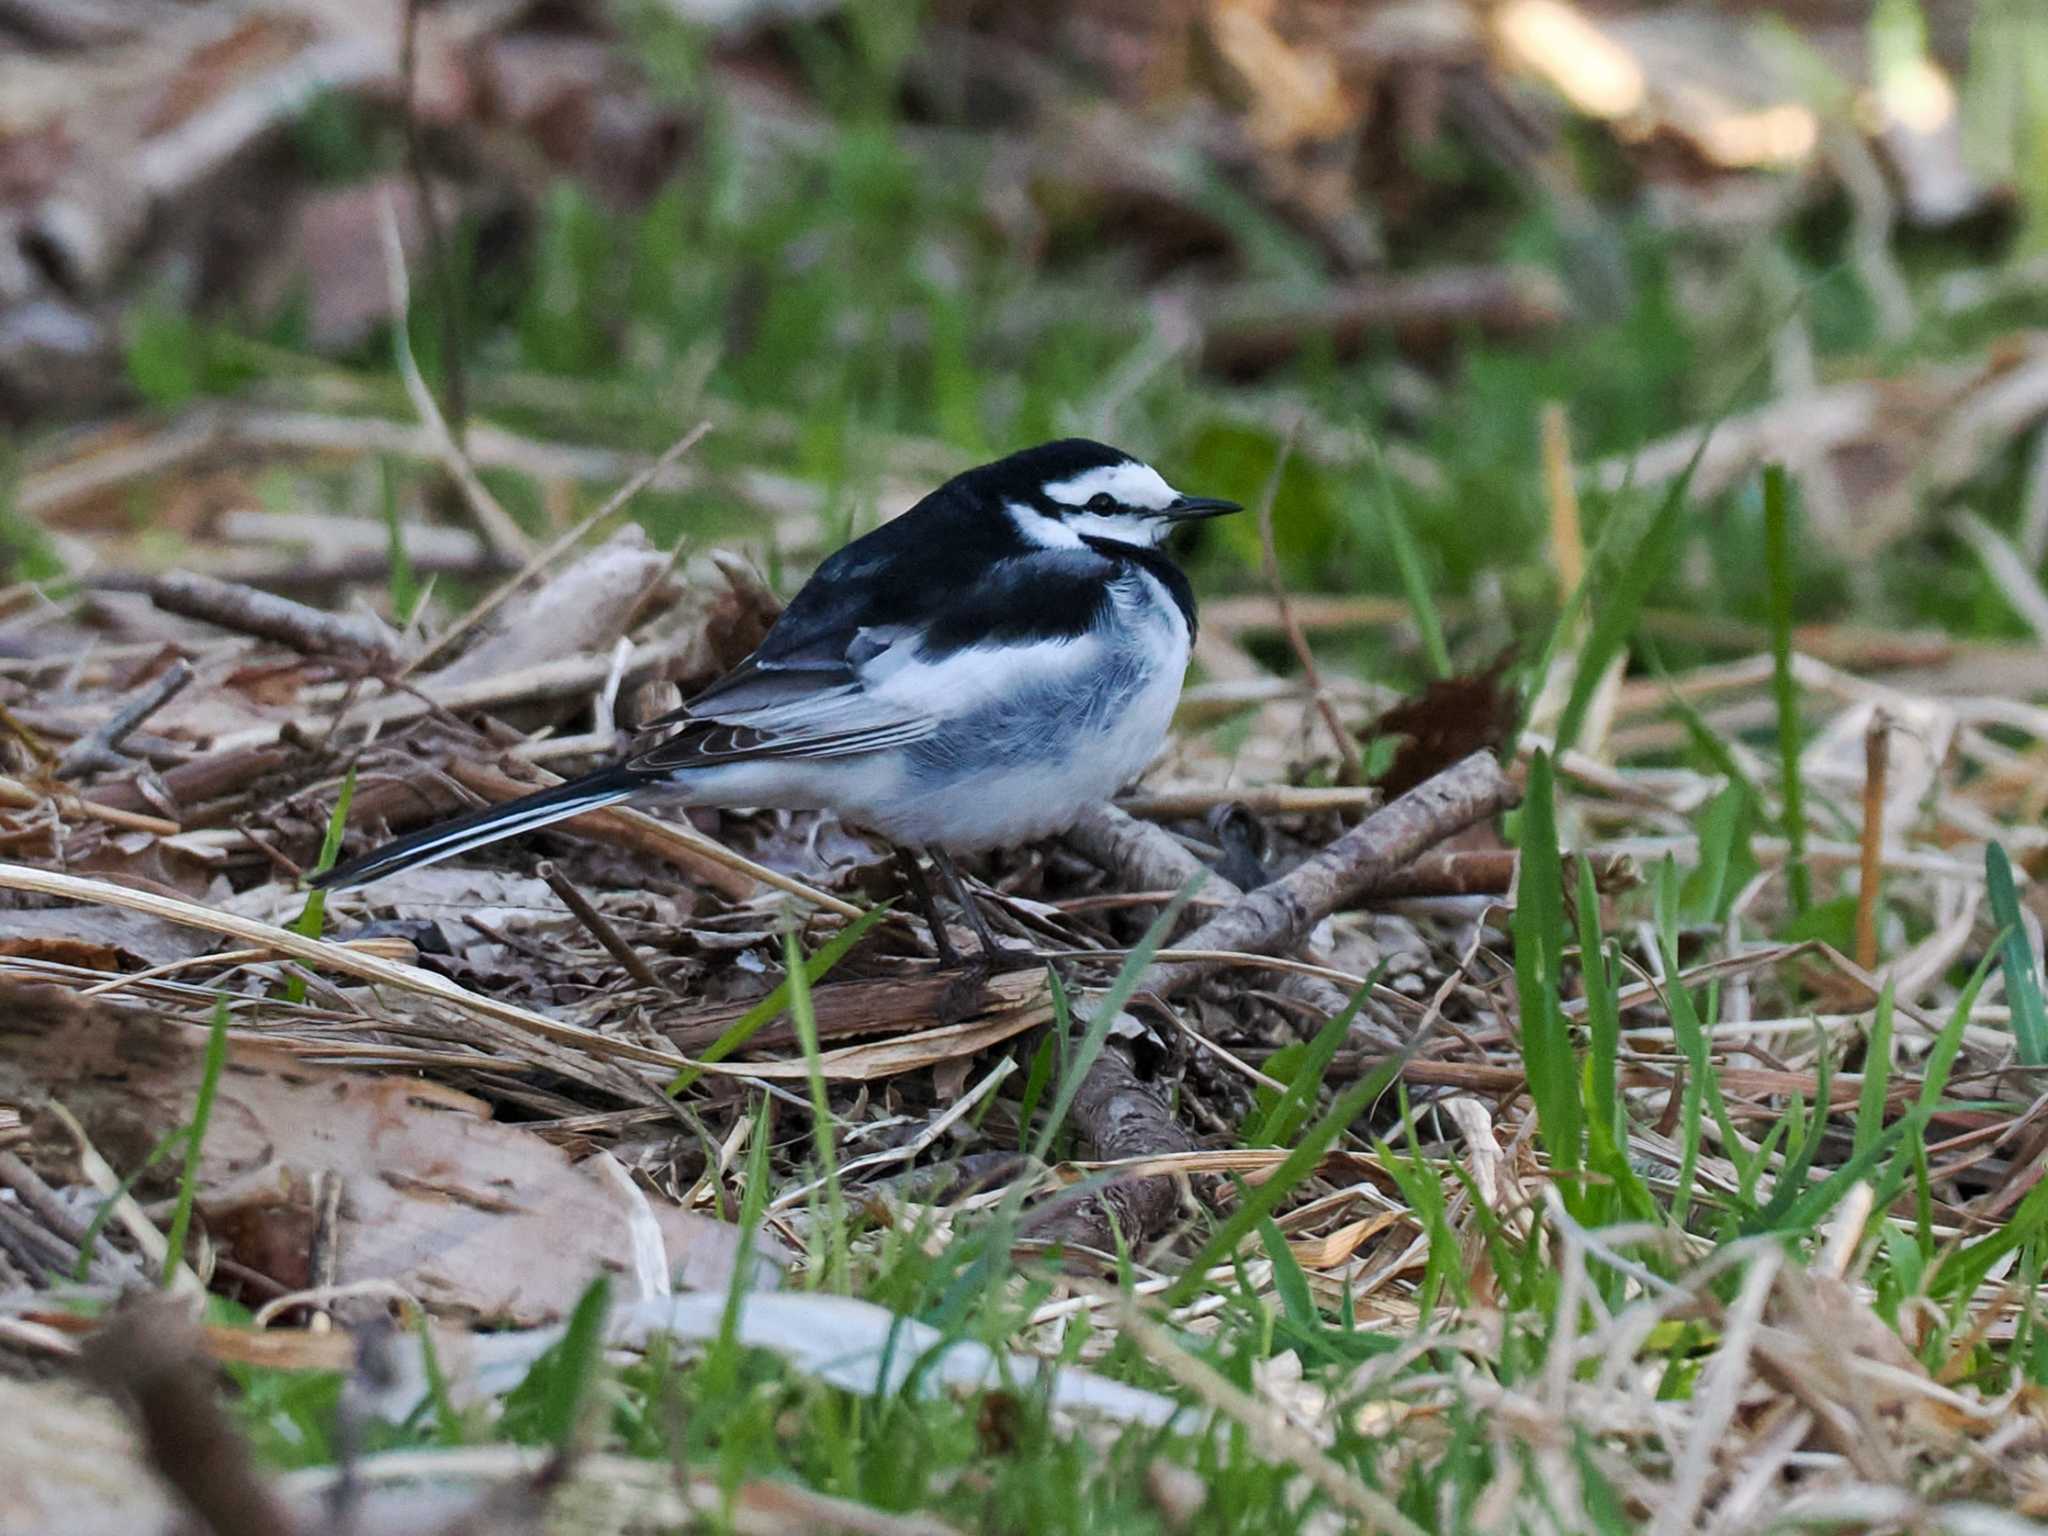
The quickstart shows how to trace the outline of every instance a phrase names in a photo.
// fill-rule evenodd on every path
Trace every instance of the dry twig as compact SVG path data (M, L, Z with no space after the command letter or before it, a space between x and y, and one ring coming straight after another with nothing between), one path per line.
M1202 957L1154 964L1140 986L1164 999L1239 955L1280 953L1302 942L1321 919L1388 879L1430 846L1514 803L1515 791L1491 754L1479 751L1435 776L1376 813L1282 878L1238 898L1188 936L1183 948L1209 952ZM1172 1113L1162 1084L1140 1071L1134 1054L1112 1041L1096 1057L1074 1098L1074 1122L1101 1156L1140 1156L1190 1148L1188 1134ZM1117 1182L1088 1201L1054 1214L1048 1230L1069 1243L1100 1249L1117 1229L1133 1244L1154 1236L1170 1216L1177 1198L1171 1181L1155 1178ZM1105 852L1137 846L1130 829L1107 809L1084 820L1083 841L1095 840ZM1167 861L1157 858L1146 873L1158 875Z
M58 777L74 777L108 767L126 766L127 760L118 750L120 744L154 713L189 685L193 675L191 664L181 658L101 726L73 743L58 759L54 771Z
M1282 952L1301 942L1321 919L1388 880L1430 846L1515 804L1517 794L1491 753L1481 751L1443 771L1375 813L1283 878L1249 893L1186 937L1185 948L1263 954ZM1190 963L1155 968L1146 979L1146 988L1166 997L1198 980L1211 966Z
M388 667L395 660L387 638L366 620L332 613L252 588L186 572L170 572L151 581L148 591L153 604L164 611L200 620L230 631L272 641L308 655L341 657L372 668Z
M665 990L659 978L643 958L618 933L614 927L552 861L544 860L535 867L535 872L554 892L601 945L640 986L659 991Z

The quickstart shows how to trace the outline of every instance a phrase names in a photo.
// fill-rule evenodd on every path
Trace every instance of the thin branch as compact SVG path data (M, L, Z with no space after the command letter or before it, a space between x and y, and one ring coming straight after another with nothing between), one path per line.
M1323 918L1393 878L1428 847L1513 805L1519 796L1491 753L1481 750L1431 778L1374 814L1282 878L1249 893L1206 922L1182 943L1184 948L1266 954L1283 952L1300 943ZM1146 988L1166 997L1194 983L1212 967L1196 963L1156 966L1146 980Z
M511 563L523 562L533 554L532 543L480 479L472 463L454 437L417 364L411 348L406 321L410 311L410 291L401 239L389 196L379 200L379 216L394 317L393 332L395 357L410 400L434 440L442 462L461 490L479 530L494 552Z
M100 727L75 741L55 763L57 777L72 777L106 767L124 767L129 762L119 751L120 744L148 718L183 690L194 675L189 662L181 658Z
M644 959L624 939L604 916L552 861L541 861L534 870L585 928L639 985L657 991L666 990L661 981Z
M237 583L227 582L187 572L173 571L153 579L148 589L152 603L160 610L209 623L229 631L272 641L305 654L343 657L380 669L395 661L387 638L365 619L336 614Z

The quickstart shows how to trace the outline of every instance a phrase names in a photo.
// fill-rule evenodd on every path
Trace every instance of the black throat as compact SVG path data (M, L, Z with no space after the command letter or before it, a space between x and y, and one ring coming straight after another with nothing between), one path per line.
M1103 537L1082 534L1084 545L1105 557L1134 564L1158 579L1171 597L1185 620L1191 646L1197 634L1197 615L1194 593L1186 576L1172 560L1158 549Z

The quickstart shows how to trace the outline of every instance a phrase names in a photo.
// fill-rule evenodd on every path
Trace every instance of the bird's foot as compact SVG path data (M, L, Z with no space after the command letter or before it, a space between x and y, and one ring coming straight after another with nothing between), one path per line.
M941 1025L958 1024L977 1013L987 1000L990 981L997 975L1036 967L1043 963L1034 949L999 946L963 958L956 953L951 960L941 960L940 971L955 973L938 998L935 1011Z
M948 982L939 995L934 1006L934 1013L938 1024L943 1027L962 1023L979 1012L988 996L988 983L995 972L977 959L966 963Z

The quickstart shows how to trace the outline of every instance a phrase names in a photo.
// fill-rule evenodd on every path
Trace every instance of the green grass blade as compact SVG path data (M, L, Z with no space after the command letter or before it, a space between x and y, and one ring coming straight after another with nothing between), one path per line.
M575 1440L602 1360L605 1322L610 1304L610 1277L600 1274L586 1287L573 1310L563 1336L537 1368L546 1372L536 1408L536 1428L541 1437L559 1449L570 1450Z
M1657 906L1660 950L1665 980L1663 989L1676 1042L1688 1065L1681 1115L1682 1154L1679 1187L1673 1201L1673 1220L1682 1224L1690 1204L1703 1138L1703 1115L1713 1112L1723 1139L1725 1153L1747 1185L1750 1161L1727 1112L1710 1050L1694 997L1679 979L1682 969L1678 956L1678 878L1675 864L1668 856L1660 870Z
M1750 790L1737 781L1724 786L1693 819L1699 843L1699 862L1681 888L1681 913L1687 921L1715 925L1724 923L1735 898L1758 868L1750 842L1756 821Z
M1578 884L1577 893L1581 975L1587 1003L1586 1016L1589 1030L1587 1115L1589 1122L1601 1125L1618 1145L1625 1128L1618 1072L1620 1025L1618 997L1600 923L1599 896L1590 860L1581 857L1577 862Z
M1866 1041L1863 1074L1851 1155L1859 1154L1874 1146L1883 1127L1891 1069L1891 1045L1895 1008L1892 982L1887 978L1878 1000L1870 1034Z
M2048 1006L2044 1006L2042 986L2022 919L2009 858L2001 844L1993 841L1986 846L1987 883L1993 918L2004 929L2000 949L2005 987L2017 1053L2023 1064L2037 1067L2048 1063Z
M1619 1086L1620 1021L1618 994L1601 927L1599 897L1589 859L1578 858L1578 924L1581 974L1587 1003L1588 1045L1583 1077L1588 1167L1606 1178L1633 1219L1657 1220L1657 1210L1648 1190L1627 1159L1627 1114Z
M1424 1317L1433 1314L1446 1289L1450 1289L1456 1306L1468 1305L1470 1296L1457 1233L1451 1226L1440 1174L1420 1151L1412 1113L1404 1088L1401 1103L1401 1124L1407 1145L1406 1154L1397 1153L1386 1139L1376 1140L1376 1149L1388 1173L1394 1178L1403 1198L1429 1241L1423 1277L1417 1292L1418 1307Z
M1532 759L1522 815L1521 862L1511 928L1515 943L1516 988L1520 1007L1523 1052L1531 1097L1536 1104L1540 1134L1554 1169L1562 1175L1577 1171L1582 1163L1582 1135L1577 1065L1560 1001L1565 929L1562 864L1557 838L1552 764L1548 754L1539 750Z
M1796 1233L1808 1232L1826 1216L1853 1185L1866 1179L1884 1155L1909 1144L1909 1140L1924 1124L1910 1116L1882 1129L1870 1146L1853 1154L1819 1182L1792 1191L1792 1197L1779 1206L1777 1201L1743 1225L1745 1235L1773 1231Z
M1155 953L1162 947L1185 906L1206 878L1197 874L1176 893L1127 956L1109 986L1096 1000L1080 1045L1069 1054L1054 1101L1033 1147L1033 1158L1043 1160L1066 1117L1086 1075L1103 1048L1115 1019L1135 993Z
M424 1308L414 1316L414 1332L419 1344L421 1364L428 1406L432 1411L436 1443L447 1446L462 1445L467 1438L463 1418L454 1401L435 1341L433 1321Z
M730 1397L738 1381L740 1358L738 1331L743 1298L752 1287L755 1247L768 1202L771 1100L762 1094L748 1142L745 1182L738 1219L736 1257L716 1339L707 1349L699 1369L705 1378L707 1395L715 1400Z
M1579 657L1572 688L1559 722L1555 747L1561 754L1575 743L1603 674L1628 645L1650 593L1674 561L1686 530L1686 499L1705 439L1682 474L1672 483L1641 536L1631 549L1604 568L1596 558L1582 587L1600 575L1600 604ZM1571 603L1564 617L1575 620L1578 604ZM1555 643L1546 649L1554 655Z
M749 1039L790 1007L794 989L791 980L800 969L806 989L822 980L888 912L886 905L868 909L798 965L793 965L785 979L737 1019L697 1059L705 1065L715 1064L742 1048ZM684 1091L703 1074L700 1066L692 1066L680 1070L667 1086L666 1091L671 1097Z
M1786 1116L1773 1129L1773 1135L1785 1128L1789 1150L1775 1182L1772 1196L1757 1220L1757 1225L1768 1228L1782 1211L1790 1207L1804 1191L1812 1187L1808 1176L1827 1133L1832 1087L1832 1055L1823 1040L1817 1056L1815 1106L1811 1126L1803 1126L1803 1101L1797 1094L1791 1099ZM1755 1160L1754 1171L1758 1177L1767 1165L1772 1151L1768 1140ZM1796 1145L1790 1139L1794 1133L1800 1137Z
M355 784L355 768L352 764L344 778L335 805L328 818L320 851L310 875L318 876L332 869L339 855ZM290 926L291 930L306 938L319 939L324 930L325 889L314 889L308 893L305 905ZM288 978L285 988L286 1001L296 1004L305 1002L306 984L302 976L294 974Z
M183 1264L183 1255L198 1186L200 1164L204 1140L227 1051L228 1005L224 996L216 1000L191 1121L184 1132L184 1162L169 1233L162 1279L166 1287L172 1284Z
M1433 674L1440 679L1453 676L1453 668L1420 548L1401 509L1398 494L1385 465L1383 452L1377 432L1367 429L1367 440L1381 522L1390 545L1399 578L1416 623L1423 650Z
M398 493L398 473L389 456L379 459L382 511L387 533L388 575L388 593L394 622L401 630L408 624L420 598L420 589L405 540Z
M132 1194L135 1187L148 1172L174 1149L185 1145L189 1127L179 1126L166 1133L155 1143L137 1166L120 1180L114 1193L100 1200L79 1241L79 1257L71 1278L81 1284L87 1283L98 1241L108 1223L114 1216L118 1203Z
M1907 1114L1886 1132L1885 1146L1893 1145L1892 1131L1900 1131L1903 1143L1874 1182L1876 1209L1887 1208L1916 1176L1921 1184L1922 1206L1920 1220L1924 1248L1932 1245L1927 1230L1932 1220L1926 1204L1924 1130L1936 1111L1960 1051L1968 1021L1997 957L1995 951L1983 955L1951 1010L1950 1015L1924 1060L1919 1093Z
M829 1257L822 1269L822 1288L844 1290L850 1282L847 1225L828 1090L820 1062L819 1040L805 962L794 931L785 935L786 970L790 989L789 1009L804 1055L813 1116L813 1142L825 1190L826 1212L824 1231Z
M1980 1285L1994 1266L2008 1254L2048 1230L2048 1179L2040 1180L2015 1207L2002 1226L1954 1251L1944 1260L1929 1281L1929 1293L1939 1299L1969 1294Z
M1060 1036L1049 1031L1033 1053L1017 1111L1019 1130L1019 1151L1027 1151L1031 1140L1031 1128L1046 1089L1051 1084Z
M1303 1047L1286 1087L1260 1116L1246 1140L1249 1146L1285 1145L1305 1121L1318 1101L1328 1067L1345 1039L1365 997L1385 972L1386 964L1383 960L1362 990ZM1267 1065L1268 1075L1278 1076L1270 1060Z
M1286 1316L1300 1328L1312 1331L1320 1325L1320 1316L1306 1277L1278 1225L1268 1216L1258 1223L1262 1242L1273 1269L1273 1284Z
M1803 914L1811 905L1811 876L1806 864L1806 822L1800 758L1801 736L1797 688L1790 669L1794 603L1788 482L1783 465L1770 465L1764 470L1763 491L1766 567L1773 660L1773 689L1777 718L1782 777L1783 829L1789 845L1787 867L1789 897L1794 915Z

